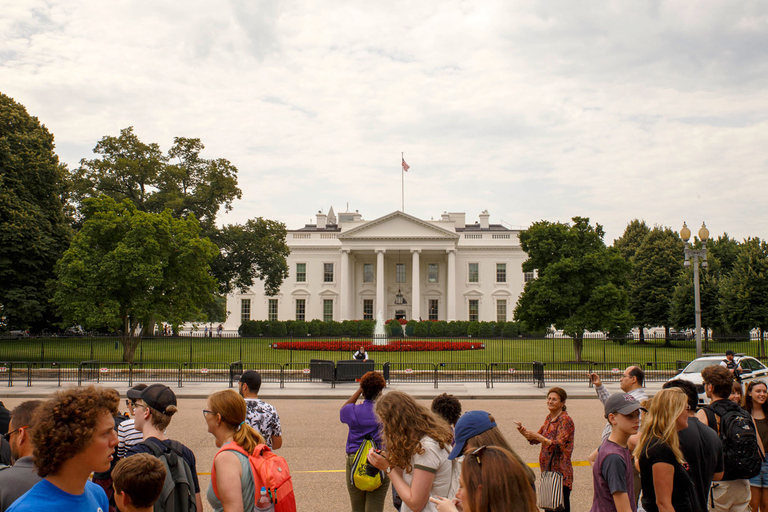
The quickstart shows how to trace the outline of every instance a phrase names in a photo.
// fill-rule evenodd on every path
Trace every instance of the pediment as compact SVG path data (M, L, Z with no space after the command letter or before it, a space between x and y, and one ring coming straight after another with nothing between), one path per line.
M338 236L338 240L369 240L374 239L381 240L396 239L401 240L406 239L455 240L459 238L458 234L448 230L399 211L397 211L366 223L342 233Z

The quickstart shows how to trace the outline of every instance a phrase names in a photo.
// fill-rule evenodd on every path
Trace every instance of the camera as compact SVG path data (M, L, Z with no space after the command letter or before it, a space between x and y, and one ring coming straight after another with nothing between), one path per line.
M376 467L369 463L367 463L365 469L366 475L370 477L374 477L378 474L380 470L376 468ZM378 449L374 449L374 452L380 455L382 450Z

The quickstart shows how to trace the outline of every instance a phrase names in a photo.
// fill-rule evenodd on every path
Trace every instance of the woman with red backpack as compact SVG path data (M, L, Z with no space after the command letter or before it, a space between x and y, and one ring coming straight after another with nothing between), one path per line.
M238 510L250 511L254 509L256 491L257 491L248 456L234 450L226 450L215 455L212 472L217 474L216 488L212 479L207 492L208 501L215 512ZM251 453L257 445L266 443L262 436L245 422L246 406L242 397L230 388L210 395L203 413L209 432L214 436L216 446L220 448L229 443L234 443L243 448L247 453Z

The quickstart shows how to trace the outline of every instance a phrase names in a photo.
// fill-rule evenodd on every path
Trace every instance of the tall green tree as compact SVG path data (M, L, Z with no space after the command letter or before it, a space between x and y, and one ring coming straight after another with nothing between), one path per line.
M129 199L119 203L106 196L84 200L83 206L84 224L57 265L54 301L66 323L78 323L88 328L108 327L120 330L124 361L131 362L141 337L138 327L156 319L165 321L173 325L200 318L203 308L209 303L217 284L210 272L210 264L218 253L215 245L206 238L202 238L199 224L192 214L186 219L174 219L168 209L160 214L141 212Z
M632 271L634 274L635 258L637 251L648 236L651 230L643 220L634 219L628 223L622 236L614 241L613 247L617 249L624 259L628 261L632 267ZM644 329L642 325L639 325L639 341L644 343Z
M637 249L634 256L630 290L630 310L641 329L645 327L664 326L666 342L669 343L669 329L671 325L671 307L674 288L683 269L684 253L684 245L678 234L670 229L656 226L652 229Z
M700 267L700 295L701 321L703 330L704 352L709 352L709 329L716 330L722 327L722 323L719 306L720 298L720 281L722 277L722 269L719 261L714 255L708 254L707 267ZM676 329L680 330L691 329L695 327L695 310L694 289L693 266L683 269L673 291L670 314L671 325Z
M613 247L617 249L622 256L628 261L634 261L635 254L644 241L650 233L650 229L647 225L644 220L635 219L629 222L622 236L614 241Z
M165 156L157 143L147 144L139 139L131 126L122 130L118 137L104 136L93 149L98 158L82 160L74 180L80 200L104 193L118 201L129 198L140 211L159 213L168 209L175 218L185 218L192 215L200 222L203 234L219 245L220 253L213 265L212 271L219 284L219 294L230 293L234 287L246 289L253 285L255 279L263 279L267 295L276 294L287 275L287 247L285 226L278 222L260 218L250 220L243 225L230 225L220 229L216 225L217 214L222 209L231 211L233 200L241 198L242 193L237 184L237 168L224 158L208 159L202 158L203 143L197 138L176 137L172 146ZM206 308L211 317L221 317L220 297Z
M723 280L721 290L720 310L726 326L735 331L742 331L760 328L760 356L765 358L764 334L768 327L768 244L758 238L749 238L740 245L739 252L730 275Z
M573 338L575 361L582 361L583 337L585 331L601 331L613 333L625 333L633 323L628 308L628 297L626 292L631 265L614 248L608 249L603 242L604 232L600 224L590 225L588 218L574 217L572 225L545 221L536 222L520 235L521 246L529 256L523 266L523 271L528 272L538 269L538 278L527 283L517 303L514 314L516 320L524 322L529 328L542 330L554 326Z
M68 245L71 234L70 223L65 207L67 188L67 170L54 153L54 137L37 118L29 115L25 107L0 92L0 248L0 326L23 328L41 328L53 320L53 312L49 303L50 295L45 283L53 277L54 265Z
M223 293L231 293L235 288L248 289L256 279L263 280L266 295L273 295L278 292L283 281L288 275L287 259L289 250L285 242L286 228L283 223L258 217L247 221L244 225L227 225L213 234L212 239L220 248L220 253L213 265L213 271L223 285Z

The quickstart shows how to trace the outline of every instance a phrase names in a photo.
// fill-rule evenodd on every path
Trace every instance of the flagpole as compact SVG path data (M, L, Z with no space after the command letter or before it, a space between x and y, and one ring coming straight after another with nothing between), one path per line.
M404 160L404 152L401 152L401 205L401 210L404 214L404 167L402 163Z

